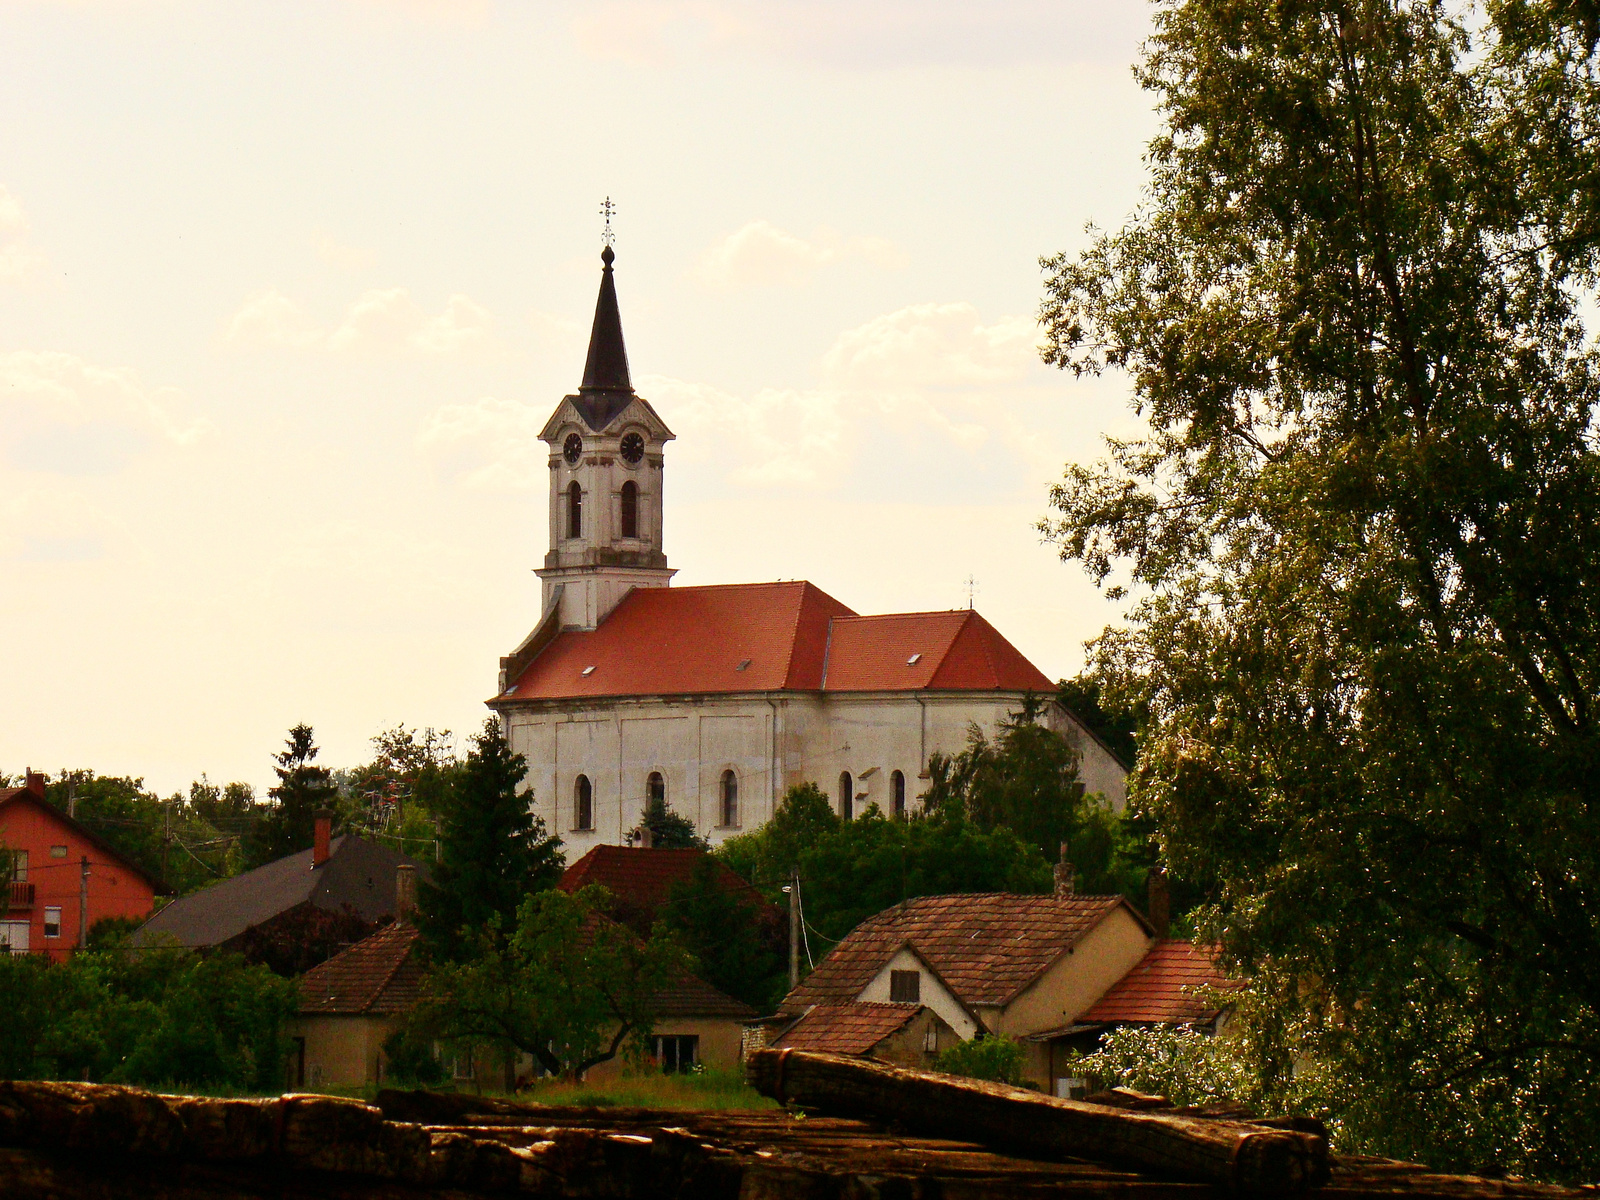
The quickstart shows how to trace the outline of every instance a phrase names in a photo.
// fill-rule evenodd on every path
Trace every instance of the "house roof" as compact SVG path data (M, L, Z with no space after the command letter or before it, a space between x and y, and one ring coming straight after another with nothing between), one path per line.
M925 1006L907 1003L859 1002L818 1005L808 1011L771 1043L770 1047L858 1055L867 1054L884 1040L903 1029Z
M777 911L739 875L704 851L691 848L639 848L602 845L594 847L566 869L556 886L569 894L592 884L604 885L617 899L620 906L648 926L676 884L689 882L699 861L709 860L722 891L737 894L763 910Z
M419 882L429 876L429 866L389 848L349 833L331 840L329 859L319 867L312 866L313 849L293 854L175 900L151 917L131 938L135 945L169 942L186 947L219 945L303 903L336 912L346 905L370 922L394 913L396 872L401 863L417 867Z
M22 803L29 803L90 844L122 868L146 882L157 895L172 895L174 890L165 882L139 867L92 830L26 787L0 789L0 821L4 820L4 811L7 806Z
M655 994L656 1015L663 1017L726 1017L742 1019L755 1017L758 1010L724 993L698 977L684 971L677 972L669 983Z
M862 617L806 581L673 588L638 588L629 593L595 630L562 630L524 668L495 702L635 695L704 694L797 690L838 692L930 689L1049 692L1052 682L973 610Z
M1117 908L1135 912L1122 897L1077 895L1067 897L986 893L926 897L910 900L870 917L847 936L808 978L786 997L780 1008L795 1013L812 1005L851 1002L903 945L910 944L961 1001L968 1005L1004 1005Z
M302 1015L391 1015L407 1011L416 1001L423 968L418 958L411 953L419 933L408 921L394 922L308 971L299 981Z
M1110 1023L1175 1023L1207 1018L1218 1012L1217 1004L1194 995L1196 989L1235 987L1219 969L1210 951L1187 940L1166 938L1156 943L1142 960L1076 1020L1081 1024Z

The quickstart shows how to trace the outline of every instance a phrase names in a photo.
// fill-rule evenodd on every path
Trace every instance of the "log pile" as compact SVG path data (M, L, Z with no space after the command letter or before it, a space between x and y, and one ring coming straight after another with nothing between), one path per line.
M325 1096L290 1095L264 1101L163 1096L113 1085L0 1082L0 1197L10 1200L452 1200L520 1196L582 1200L1043 1200L1048 1196L1129 1200L1228 1200L1224 1185L1039 1149L1029 1154L1002 1153L969 1130L962 1137L936 1137L910 1129L919 1118L880 1124L804 1111L680 1112L616 1108L552 1108L455 1095L384 1092L373 1105ZM1548 1187L1433 1175L1416 1165L1333 1157L1326 1184L1312 1185L1303 1200L1574 1200L1583 1193ZM1017 1125L1037 1131L1040 1118L1030 1109Z

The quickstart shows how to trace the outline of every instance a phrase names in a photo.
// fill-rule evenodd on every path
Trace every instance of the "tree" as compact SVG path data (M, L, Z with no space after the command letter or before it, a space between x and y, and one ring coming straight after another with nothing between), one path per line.
M656 849L691 849L710 850L710 841L698 833L693 822L670 809L662 798L652 798L648 803L641 824L627 834L629 845L640 843Z
M553 886L565 865L559 837L549 834L531 808L532 792L518 789L527 770L524 757L511 751L492 717L472 740L472 748L441 802L441 854L430 879L419 886L417 923L434 958L459 958L473 942L468 933L488 928L495 917L509 930L526 895Z
M363 835L414 856L431 855L437 838L437 820L461 767L450 730L414 729L400 724L371 738L375 754L371 762L336 775L341 790L337 806L346 827L359 830Z
M1002 1034L988 1034L958 1043L935 1056L934 1069L943 1073L1016 1085L1021 1084L1026 1063L1026 1051L1022 1044Z
M790 786L781 799L770 820L755 831L725 839L718 848L717 856L774 902L782 899L782 888L799 865L802 854L823 838L837 830L842 823L828 798L814 782Z
M673 886L661 911L660 923L694 959L696 975L711 985L761 1011L770 1011L787 991L787 922L752 889L730 889L726 871L709 853L696 862L690 878Z
M676 973L688 969L688 957L664 932L644 940L603 914L609 899L604 889L593 885L573 895L553 889L526 896L517 910L514 926L501 937L501 915L491 917L488 927L468 934L472 953L433 964L423 980L419 1002L410 1019L413 1043L430 1037L528 1053L549 1073L577 1079L590 1067L612 1059L630 1043L639 1054L646 1053L658 995Z
M1105 708L1102 685L1090 672L1086 671L1071 679L1064 679L1059 682L1056 698L1061 705L1081 720L1091 732L1115 754L1125 769L1131 769L1137 757L1138 718L1135 714L1119 710L1114 712Z
M1203 923L1236 965L1271 984L1275 1021L1361 1085L1362 1102L1335 1113L1344 1143L1461 1166L1586 1179L1600 1169L1600 917L1591 899L1600 889L1600 524L1596 354L1583 320L1597 264L1600 127L1592 6L1495 0L1480 14L1399 0L1281 3L1193 0L1162 6L1139 75L1162 111L1145 200L1125 228L1047 262L1046 359L1075 372L1123 371L1149 434L1110 442L1106 461L1068 467L1043 530L1116 596L1134 596L1130 624L1098 639L1094 665L1113 705L1146 713L1133 789L1173 868L1215 897Z
M332 806L337 794L330 770L313 764L319 752L311 726L302 723L291 728L284 750L274 756L278 784L268 791L273 803L258 821L247 839L248 854L252 865L259 865L310 848L314 838L316 811Z

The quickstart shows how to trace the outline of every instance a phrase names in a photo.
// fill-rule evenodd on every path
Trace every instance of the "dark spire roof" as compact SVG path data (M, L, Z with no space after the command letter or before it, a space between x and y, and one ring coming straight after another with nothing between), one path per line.
M607 245L600 254L604 265L583 380L577 404L586 422L597 431L601 430L627 406L634 394L630 379L613 274L614 251Z

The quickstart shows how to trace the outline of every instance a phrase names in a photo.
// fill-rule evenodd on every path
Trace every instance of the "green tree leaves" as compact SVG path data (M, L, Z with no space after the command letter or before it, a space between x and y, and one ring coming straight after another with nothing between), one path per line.
M312 847L316 811L331 808L339 792L328 769L313 764L318 752L311 726L301 723L291 729L284 750L275 755L278 784L268 792L274 803L260 817L245 842L251 866L257 866Z

